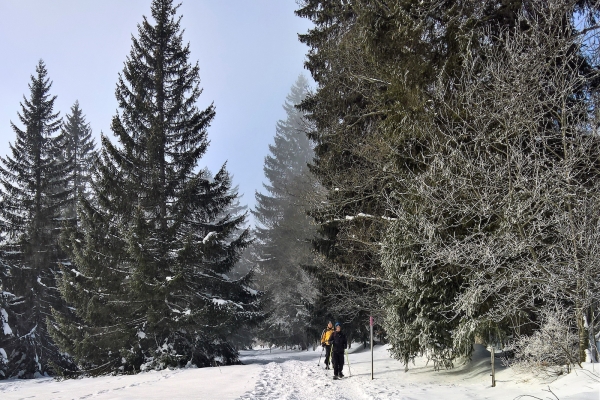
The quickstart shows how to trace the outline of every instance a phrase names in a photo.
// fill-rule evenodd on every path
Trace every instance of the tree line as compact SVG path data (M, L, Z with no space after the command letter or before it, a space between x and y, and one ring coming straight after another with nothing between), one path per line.
M89 126L77 102L63 121L55 107L46 65L40 61L29 85L30 95L22 101L18 124L11 124L17 139L10 144L10 154L0 160L1 216L0 313L0 374L3 378L131 372L170 366L204 366L237 362L238 353L231 338L239 330L261 321L260 293L250 287L251 273L235 278L228 275L251 240L246 213L239 209L239 196L225 165L214 174L198 165L208 146L207 130L215 115L214 106L199 110L196 103L201 93L198 63L190 62L189 45L184 43L178 7L170 0L153 0L151 7L151 17L140 23L115 91L119 108L110 125L115 139L102 135L99 151L95 147Z

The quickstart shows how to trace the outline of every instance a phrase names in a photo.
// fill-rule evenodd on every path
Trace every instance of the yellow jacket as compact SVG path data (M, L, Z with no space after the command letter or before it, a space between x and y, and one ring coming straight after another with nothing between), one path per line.
M321 338L321 343L324 344L330 344L332 333L333 335L334 329L332 328L327 328L323 333L322 337Z

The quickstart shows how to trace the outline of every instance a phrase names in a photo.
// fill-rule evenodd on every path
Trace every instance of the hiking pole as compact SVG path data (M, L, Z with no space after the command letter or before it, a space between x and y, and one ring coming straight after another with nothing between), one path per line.
M331 342L331 348L329 354L329 360L333 368L334 374L335 376L335 366L334 349L333 342Z
M349 358L347 350L345 350L345 352L347 360L349 373L349 377L351 377L351 372Z
M324 346L322 346L322 352L321 352L317 366L320 366L320 360L323 354L324 348Z
M325 348L323 344L322 345L322 351L320 356L319 359L317 366L320 366L320 362L321 356L322 358L323 351ZM323 340L323 336L325 332L326 328L322 331L321 338L321 340Z

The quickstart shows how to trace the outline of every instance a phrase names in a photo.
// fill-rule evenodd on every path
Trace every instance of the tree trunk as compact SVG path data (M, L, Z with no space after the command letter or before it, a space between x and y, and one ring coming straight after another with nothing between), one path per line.
M581 363L586 361L586 350L588 347L588 342L589 342L587 329L585 328L583 311L579 307L576 312L577 324L578 328L579 344L579 357L578 361Z
M590 318L588 323L589 329L590 350L592 358L591 362L598 362L598 352L596 338L596 333L594 329L594 325L596 321L595 318L595 313L593 305L590 307L589 314Z

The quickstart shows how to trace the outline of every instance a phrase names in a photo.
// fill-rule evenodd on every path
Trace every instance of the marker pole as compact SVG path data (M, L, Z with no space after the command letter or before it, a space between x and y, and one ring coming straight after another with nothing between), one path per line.
M369 319L370 325L370 330L371 350L371 377L372 381L374 378L373 374L374 376L373 359L373 330L374 320L372 316L371 315Z

